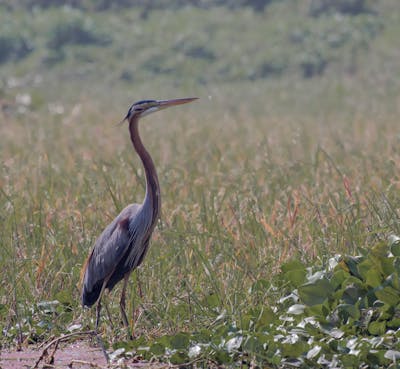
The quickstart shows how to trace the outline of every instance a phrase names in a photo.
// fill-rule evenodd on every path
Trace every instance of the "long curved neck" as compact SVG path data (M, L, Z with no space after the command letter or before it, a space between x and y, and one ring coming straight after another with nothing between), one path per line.
M131 140L135 150L139 156L141 160L144 167L146 178L146 193L143 205L145 207L152 210L152 225L153 227L159 215L161 205L160 190L158 179L155 167L152 159L150 155L144 146L142 142L139 134L138 125L138 118L134 116L129 120L129 128Z

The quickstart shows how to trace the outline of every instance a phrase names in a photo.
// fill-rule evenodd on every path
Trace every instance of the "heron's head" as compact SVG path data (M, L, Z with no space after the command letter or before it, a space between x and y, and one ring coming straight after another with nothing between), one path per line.
M143 100L136 102L130 107L126 116L123 120L130 120L133 116L140 118L152 113L172 106L184 104L191 102L198 98L180 98L182 99L160 100Z

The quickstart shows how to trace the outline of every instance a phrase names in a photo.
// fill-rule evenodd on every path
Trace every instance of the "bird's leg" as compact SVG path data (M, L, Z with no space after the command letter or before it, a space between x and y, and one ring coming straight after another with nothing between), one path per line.
M96 307L96 317L95 330L97 333L98 329L98 328L100 320L101 304L101 300L99 297Z
M124 277L123 287L122 289L120 301L120 306L123 323L127 330L128 335L129 339L132 339L132 334L131 334L128 320L125 309L126 303L126 290L130 274L131 273L126 273Z
M112 331L114 328L113 322L111 316L111 315L107 301L105 299L104 303L107 314Z
M136 280L138 292L138 294L141 300L143 299L143 294L141 286L141 282L139 276L139 271L140 270L136 269ZM133 309L133 319L135 323L135 327L140 317L142 312L140 309L140 303L138 307Z
M96 306L96 314L95 333L98 344L102 350L103 353L108 364L110 361L103 342L101 338L98 333L98 328L100 321L101 303L101 299L107 284L109 278L108 278L104 280L103 285L98 298Z
M97 302L96 309L96 316L95 333L98 344L102 350L103 353L107 362L108 364L109 362L109 357L107 353L103 342L99 334L98 333L98 328L100 319L101 303L101 298L99 298Z

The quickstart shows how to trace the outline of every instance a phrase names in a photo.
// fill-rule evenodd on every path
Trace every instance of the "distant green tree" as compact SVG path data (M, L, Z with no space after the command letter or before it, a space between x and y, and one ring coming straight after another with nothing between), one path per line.
M208 9L217 6L224 6L231 8L250 7L257 11L263 11L266 6L272 2L278 0L116 0L112 1L104 0L25 0L0 0L0 5L6 6L10 9L17 8L26 8L31 9L35 7L42 8L69 6L74 8L101 11L116 8L142 7L146 12L153 9L160 9L177 8L185 6L194 6Z
M313 16L318 16L335 12L352 15L356 15L364 13L368 13L372 12L371 4L369 0L312 0L310 6L310 14Z

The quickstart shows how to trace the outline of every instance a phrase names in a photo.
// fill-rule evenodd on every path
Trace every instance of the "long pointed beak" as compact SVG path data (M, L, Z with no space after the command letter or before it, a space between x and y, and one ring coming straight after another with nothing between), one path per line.
M166 100L159 100L157 101L159 110L160 109L163 109L172 106L179 105L188 103L198 99L197 97L193 98L185 98Z

